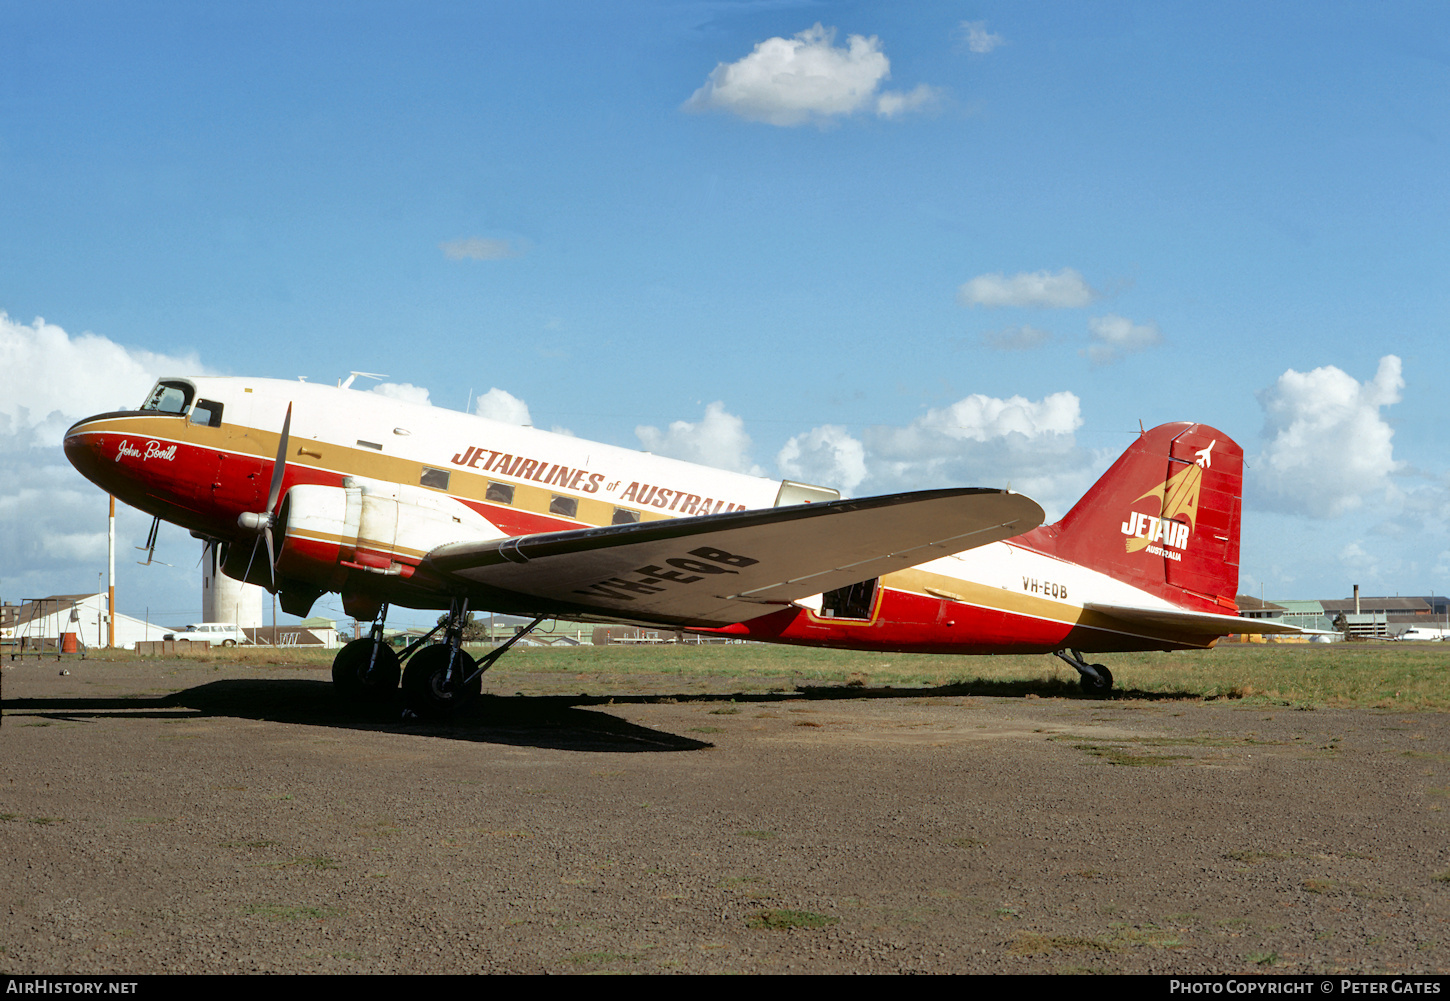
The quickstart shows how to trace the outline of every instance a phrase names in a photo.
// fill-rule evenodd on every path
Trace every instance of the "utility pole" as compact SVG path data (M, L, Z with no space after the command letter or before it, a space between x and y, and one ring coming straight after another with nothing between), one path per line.
M115 643L115 498L112 494L109 501L108 554L109 569L108 574L107 628L106 648L114 648Z

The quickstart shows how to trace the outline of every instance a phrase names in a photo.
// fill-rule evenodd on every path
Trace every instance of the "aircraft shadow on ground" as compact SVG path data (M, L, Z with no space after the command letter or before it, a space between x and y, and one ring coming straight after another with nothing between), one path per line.
M8 727L27 716L63 722L102 718L191 719L202 717L231 717L284 723L423 735L465 741L581 751L646 752L701 750L713 744L631 723L606 711L609 706L685 703L770 704L782 702L953 697L1050 698L1092 701L1073 683L1048 679L1032 681L978 681L928 688L841 686L804 686L791 691L725 693L483 696L450 720L438 721L405 716L401 701L373 706L340 702L329 682L298 680L241 680L215 681L159 698L54 698L5 700L3 707ZM1200 701L1197 693L1115 690L1109 700Z

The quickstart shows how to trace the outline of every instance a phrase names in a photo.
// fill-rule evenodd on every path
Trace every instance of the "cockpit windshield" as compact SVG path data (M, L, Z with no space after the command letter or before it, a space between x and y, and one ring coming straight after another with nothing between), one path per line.
M186 412L192 401L194 394L194 389L189 383L178 380L162 380L157 383L140 409L144 411L154 411L167 414L182 414Z

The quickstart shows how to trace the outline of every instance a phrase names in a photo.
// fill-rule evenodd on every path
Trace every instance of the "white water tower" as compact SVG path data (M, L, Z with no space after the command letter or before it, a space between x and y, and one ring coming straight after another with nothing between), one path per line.
M234 623L243 629L263 627L263 588L238 581L221 572L218 565L218 546L204 543L203 568L202 622Z

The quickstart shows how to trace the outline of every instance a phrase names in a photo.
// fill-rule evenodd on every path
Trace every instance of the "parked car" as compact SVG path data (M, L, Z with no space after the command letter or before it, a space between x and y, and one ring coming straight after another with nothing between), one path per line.
M182 631L165 634L164 640L189 640L195 642L206 642L213 647L217 646L230 647L248 642L246 635L238 625L230 623L201 623L187 625Z

